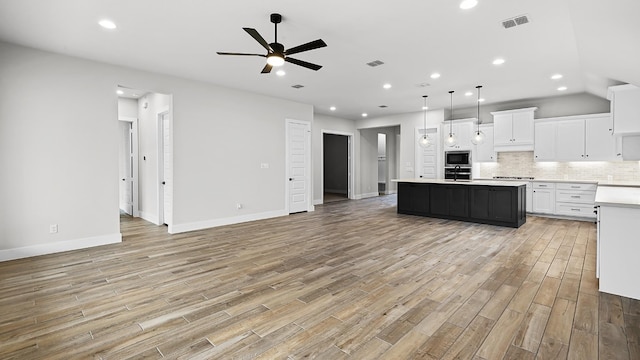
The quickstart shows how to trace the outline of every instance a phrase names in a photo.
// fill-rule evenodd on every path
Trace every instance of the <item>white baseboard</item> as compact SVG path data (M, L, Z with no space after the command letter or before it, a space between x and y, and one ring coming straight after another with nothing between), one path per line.
M155 214L151 214L147 212L141 211L139 213L139 217L145 220L157 225L162 225L160 224L159 223L159 217Z
M107 235L85 238L42 244L10 249L0 250L0 261L5 261L30 257L56 253L104 245L122 242L122 235L119 233Z
M371 193L367 193L356 195L355 198L356 200L379 196L379 193L377 192L373 192Z
M323 199L314 199L313 202L314 207L316 205L322 205L323 203Z
M222 226L252 221L284 216L288 216L289 214L283 210L278 211L274 211L252 214L219 219L214 219L196 222L181 224L172 224L169 229L169 233L174 234ZM314 207L311 207L309 211L313 211Z

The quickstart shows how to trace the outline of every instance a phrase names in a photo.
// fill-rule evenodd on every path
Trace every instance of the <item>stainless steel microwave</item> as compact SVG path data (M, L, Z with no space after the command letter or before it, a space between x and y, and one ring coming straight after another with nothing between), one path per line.
M464 167L471 167L471 151L446 151L445 154L445 167L453 167L457 166Z

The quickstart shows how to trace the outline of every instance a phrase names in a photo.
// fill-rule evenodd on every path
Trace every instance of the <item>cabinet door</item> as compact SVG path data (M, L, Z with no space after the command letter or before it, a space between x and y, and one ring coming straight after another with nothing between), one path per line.
M454 187L449 187L447 191L450 202L449 215L454 216L465 217L469 216L468 202L469 204L468 190L467 186L456 186Z
M494 145L512 145L513 132L512 131L512 114L500 114L498 115L494 115Z
M534 133L533 112L525 111L527 112L519 112L513 114L512 123L512 129L513 143L519 145L534 144Z
M493 162L497 161L497 157L494 148L494 142L493 125L480 125L480 130L484 133L485 137L485 141L481 144L474 146L474 151L472 160L475 162ZM475 127L472 132L472 138L475 133Z
M586 136L585 155L587 160L598 161L617 160L616 147L616 139L613 135L610 126L610 117L603 117L601 118L593 118L585 120Z
M478 187L472 186L469 191L470 201L470 217L478 219L490 219L489 205L490 189L489 187Z
M533 209L532 209L534 213L555 213L555 190L551 189L533 189Z
M526 187L526 212L532 212L533 208L533 191L531 182L529 182Z
M492 187L490 193L490 207L492 219L500 221L512 222L516 221L517 211L516 201L517 192L514 188L498 187Z
M614 126L614 134L619 135L629 135L640 134L640 88L625 88L628 86L624 85L625 89L615 91L612 101L612 105Z
M430 212L435 215L449 215L449 202L448 193L445 186L430 186L430 193L431 205Z
M448 137L451 126L451 131L457 139L456 145L452 147L445 147L446 149L450 149L471 150L472 146L471 139L473 129L472 128L473 123L466 121L468 122L453 122L453 124L449 124L445 123L443 127L443 134L444 138Z
M557 122L556 153L556 159L560 161L578 161L586 159L584 151L585 147L585 129L584 124L585 120L564 120Z
M425 184L405 183L399 183L398 188L397 207L399 213L414 214L428 214L429 210L429 185Z
M556 122L539 122L534 125L535 140L534 143L534 157L535 161L556 161Z

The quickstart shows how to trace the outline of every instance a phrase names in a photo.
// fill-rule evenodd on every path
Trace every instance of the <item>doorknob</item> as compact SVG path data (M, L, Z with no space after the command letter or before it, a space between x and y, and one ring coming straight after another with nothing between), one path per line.
M162 185L165 185L167 183L164 181L162 181Z
M294 179L293 178L289 178L289 181L293 181Z
M125 181L125 178L123 178L122 181Z

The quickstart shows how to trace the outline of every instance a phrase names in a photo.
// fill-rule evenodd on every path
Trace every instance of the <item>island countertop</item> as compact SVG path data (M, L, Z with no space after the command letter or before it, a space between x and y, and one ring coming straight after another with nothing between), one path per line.
M594 204L604 206L631 207L636 208L640 208L640 188L638 187L605 186L598 186Z
M404 183L412 183L435 184L458 185L468 185L491 186L505 186L509 187L526 186L527 182L522 181L518 181L486 180L457 180L459 181L440 179L432 179L415 178L411 179L392 179L391 182Z

